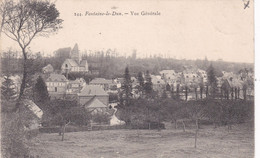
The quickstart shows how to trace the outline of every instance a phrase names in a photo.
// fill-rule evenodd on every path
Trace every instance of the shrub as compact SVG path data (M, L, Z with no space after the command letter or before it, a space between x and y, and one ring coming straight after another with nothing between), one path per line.
M21 116L19 113L1 113L2 117L1 122L2 120L2 130L1 137L2 135L1 146L2 156L5 157L10 157L21 158L25 157L29 155L29 150L27 144L27 138L26 140L27 133L24 129Z
M94 122L101 124L109 124L110 122L110 115L107 113L95 113L97 114L93 114L91 117Z

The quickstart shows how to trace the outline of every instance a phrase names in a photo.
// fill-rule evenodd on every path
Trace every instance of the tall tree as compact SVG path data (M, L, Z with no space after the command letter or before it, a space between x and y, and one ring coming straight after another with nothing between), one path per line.
M216 94L217 90L217 80L214 67L213 68L212 63L207 70L208 82L209 87L210 85L210 95L214 98Z
M130 103L132 96L132 85L131 78L128 67L125 68L124 81L122 86L122 90L120 94L120 100L119 109L123 114L123 118L126 123L126 125L130 125L131 121L130 106L131 103Z
M48 92L47 87L42 77L40 75L37 79L37 81L34 87L34 91L33 96L35 102L38 103L47 103L45 102L49 101L49 96Z
M123 98L124 104L127 106L129 106L129 102L132 95L132 86L131 77L129 72L129 68L127 67L125 68L124 81L122 86Z
M26 81L28 70L28 66L27 62L28 56L28 47L34 38L38 36L47 36L51 33L56 32L61 26L62 21L59 17L59 12L56 8L54 4L48 1L28 0L20 0L16 3L10 3L6 9L6 10L2 24L2 30L5 35L16 42L17 42L22 51L24 61L23 68L23 77L21 85L20 90L18 101L23 97L26 85ZM1 16L3 17L3 11Z
M8 75L4 77L4 82L2 84L1 89L1 93L4 99L8 101L10 100L14 100L16 97L17 96L16 93L14 86L15 86L13 81L12 80L11 78L10 80L10 75Z

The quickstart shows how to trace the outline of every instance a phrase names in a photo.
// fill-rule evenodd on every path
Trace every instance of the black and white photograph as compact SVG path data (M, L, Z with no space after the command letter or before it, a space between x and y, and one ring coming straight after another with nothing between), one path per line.
M0 0L0 46L1 58L0 62L1 116L1 157L6 158L255 158L255 81L255 41L254 0L121 0Z

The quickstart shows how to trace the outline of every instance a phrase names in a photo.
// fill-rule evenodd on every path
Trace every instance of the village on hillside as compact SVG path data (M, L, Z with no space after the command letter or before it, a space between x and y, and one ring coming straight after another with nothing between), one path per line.
M254 72L249 68L244 68L237 72L217 71L212 63L208 64L208 68L202 69L189 65L183 65L182 69L160 69L157 73L149 72L149 70L131 73L131 66L126 65L125 70L121 76L116 75L108 78L104 76L100 72L99 66L100 62L89 63L87 58L82 59L77 43L73 48L65 49L60 49L53 53L61 58L60 67L56 68L49 63L43 62L36 62L31 65L33 73L27 73L30 75L28 84L25 89L25 95L22 102L25 107L25 115L28 122L26 126L26 131L39 131L42 133L51 133L55 132L62 133L62 140L64 140L64 133L76 131L89 131L96 130L129 128L129 125L133 129L165 129L165 122L170 121L177 128L178 122L182 122L184 132L190 119L193 120L194 114L193 108L198 103L206 106L206 112L215 117L201 115L195 119L208 119L216 125L226 124L231 125L249 118L251 120L253 115L243 108L252 108L248 105L254 100ZM2 60L12 69L4 69L5 74L1 75L3 104L9 106L3 106L1 110L8 111L15 107L15 100L18 98L22 81L19 71L19 57L9 52L2 55ZM225 113L225 110L217 109L222 103L225 108L240 108L233 113ZM233 117L237 117L236 121L226 121ZM32 60L38 60L36 55ZM128 108L135 112L130 113Z
M51 64L46 65L40 69L42 71L35 74L32 79L32 83L36 84L37 78L42 77L47 88L48 94L50 100L62 100L73 101L87 109L90 109L95 112L99 111L102 115L107 113L105 112L120 103L120 94L124 89L125 79L123 73L121 77L112 77L112 79L104 78L101 76L89 78L87 82L84 78L85 75L94 76L99 72L97 68L93 73L89 68L89 64L87 59L83 59L79 51L78 44L75 44L73 49L60 49L54 53L60 57L67 56L61 63L61 67L59 69L55 69ZM158 74L153 74L148 71L140 72L136 75L130 77L131 81L131 96L136 99L141 97L144 93L140 90L141 84L145 84L150 81L152 89L159 96L165 95L169 98L178 98L185 101L203 99L210 95L210 85L208 79L208 74L207 70L203 70L192 66L182 66L184 67L183 71L177 72L174 69L160 70ZM216 78L216 99L245 100L254 100L254 75L252 71L248 71L246 68L238 73L221 71L222 75ZM12 80L15 93L18 94L20 90L21 79L19 75L9 75L8 78ZM16 65L18 64L12 61L17 58L14 54L11 58L9 53L9 65ZM117 123L113 122L109 122L113 125L123 123L119 121ZM3 82L8 77L4 75L1 80ZM5 53L3 54L2 59L6 59ZM68 77L74 74L74 78ZM32 100L33 102L34 98L27 98ZM209 67L213 68L211 64Z
M115 95L119 93L122 85L124 81L124 77L114 77L110 79L99 77L92 78L86 82L84 79L84 74L94 75L99 72L98 70L94 71L89 70L89 66L87 58L83 60L81 55L80 55L78 46L76 43L73 48L68 50L62 49L54 53L59 53L58 56L65 56L69 57L62 61L61 69L56 69L50 64L44 66L41 70L43 72L36 74L43 77L51 99L75 99L82 103L80 100L81 97L90 97L82 90L89 86L94 91L105 91L100 94L93 92L92 96L106 94L107 98L111 94ZM180 72L176 72L174 69L160 70L158 75L149 73L153 87L153 90L161 94L165 91L168 92L170 98L170 93L175 93L179 90L180 95L183 100L193 100L206 97L206 90L208 83L207 71L191 66L184 66L184 70ZM222 71L222 76L216 78L219 97L224 96L233 99L242 99L245 97L252 100L254 96L254 73L245 69L239 72L228 72ZM139 84L138 75L131 76L132 88L133 86L132 92L135 97L138 97L138 88ZM15 84L16 90L18 93L20 87L19 83L20 77L16 75L10 77ZM73 79L68 78L68 74L78 73L77 78ZM142 76L144 79L147 71L142 72ZM104 105L108 106L108 98ZM185 92L187 89L187 98L185 98ZM222 87L227 87L225 92ZM2 58L7 58L4 54ZM13 57L14 59L18 57ZM16 64L11 64L15 66Z
M255 121L255 84L253 20L254 10L248 0L216 3L216 1L153 1L149 2L87 1L59 0L55 1L41 0L1 0L0 5L0 21L1 53L0 57L1 117L1 157L10 158L43 158L47 157L76 158L88 157L107 158L124 157L128 158L175 157L179 158L196 157L222 157L231 158L235 157L248 158L254 157Z

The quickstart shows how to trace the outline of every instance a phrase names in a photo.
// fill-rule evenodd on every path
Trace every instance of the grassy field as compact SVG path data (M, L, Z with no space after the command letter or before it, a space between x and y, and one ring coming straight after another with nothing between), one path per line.
M65 139L62 143L60 135L59 137L57 133L49 134L40 134L31 141L31 150L33 155L37 155L43 158L126 158L130 157L141 158L250 158L254 157L254 130L252 125L246 124L234 126L230 132L227 131L227 127L220 127L215 129L210 126L200 127L198 141L197 148L194 148L194 134L195 130L189 128L185 133L180 129L169 129L160 131L154 130L113 130L95 131L79 132L65 133Z

